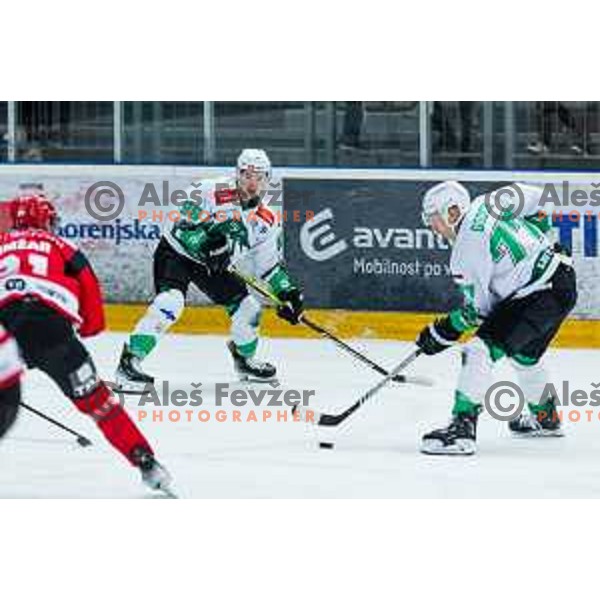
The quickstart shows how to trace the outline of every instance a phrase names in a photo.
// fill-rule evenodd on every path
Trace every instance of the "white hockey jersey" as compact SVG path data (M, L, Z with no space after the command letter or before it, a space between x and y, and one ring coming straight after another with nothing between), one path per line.
M23 369L15 341L11 338L5 330L0 325L0 389L11 385L20 375Z
M451 252L450 265L452 276L464 295L466 306L475 310L480 317L486 317L499 302L511 298L519 298L545 288L561 260L552 247L552 243L539 227L525 218L537 216L540 210L539 202L542 190L531 186L522 186L523 198L523 207L518 216L504 220L498 219L493 216L485 202L485 195L475 199L459 227Z
M178 209L181 217L178 221L167 221L163 231L164 238L176 251L197 262L204 262L202 246L208 231L215 228L227 235L233 246L233 262L238 264L242 270L257 277L262 277L282 261L282 230L280 214L261 203L255 208L243 209L239 201L235 178L215 178L203 180L194 184L187 190L189 201L184 202Z

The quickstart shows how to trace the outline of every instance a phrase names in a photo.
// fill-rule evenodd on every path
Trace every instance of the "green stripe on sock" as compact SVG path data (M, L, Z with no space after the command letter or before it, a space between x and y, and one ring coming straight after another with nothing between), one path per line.
M473 415L477 415L480 411L481 407L479 403L474 402L467 396L463 393L456 389L455 396L455 400L452 412L453 415L464 414Z
M548 398L545 402L539 403L528 402L528 406L532 414L537 415L541 412L548 414L550 414L554 408L553 401L555 400L552 398Z
M237 301L227 304L225 304L224 307L229 317L232 317L239 308L241 303L240 301L236 300Z
M239 344L235 343L235 346L239 354L247 358L253 357L256 352L258 345L258 338L251 342L244 344Z
M514 361L523 366L530 366L534 365L538 362L537 358L528 357L524 355L520 354L516 354L511 357Z
M134 334L130 336L129 347L132 354L141 359L142 359L149 355L158 343L157 336L145 334Z
M505 356L505 352L498 346L486 340L483 340L487 348L491 358L492 362L496 362Z

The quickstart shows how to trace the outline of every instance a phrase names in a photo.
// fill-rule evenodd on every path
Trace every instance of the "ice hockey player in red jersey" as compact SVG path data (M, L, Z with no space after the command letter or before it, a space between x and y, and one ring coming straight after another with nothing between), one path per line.
M27 367L39 369L48 375L81 412L92 417L107 441L135 467L140 469L144 483L152 489L168 491L171 476L155 458L152 448L106 385L98 376L94 362L80 339L94 336L102 332L105 326L101 289L93 269L83 253L71 244L53 233L58 220L57 212L51 202L43 196L30 196L13 199L9 204L10 228L8 232L0 233L0 323L14 337Z
M11 427L15 421L18 411L20 399L20 380L22 371L22 367L16 344L9 334L0 326L0 438L4 436Z

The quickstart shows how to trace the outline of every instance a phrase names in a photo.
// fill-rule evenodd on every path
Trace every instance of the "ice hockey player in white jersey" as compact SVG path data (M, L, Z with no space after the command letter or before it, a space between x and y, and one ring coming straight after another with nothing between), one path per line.
M232 258L241 270L265 281L283 304L278 310L278 316L296 325L303 310L302 291L291 278L282 262L281 220L263 201L272 173L271 164L264 150L246 149L238 156L236 177L202 181L190 188L187 201L179 207L180 219L168 221L154 256L154 281L156 296L144 316L138 323L123 349L116 375L117 382L123 391L141 391L145 385L153 383L153 378L142 370L141 363L155 348L160 338L180 317L184 309L188 288L191 282L215 303L224 306L231 320L231 339L227 345L232 356L235 369L242 380L273 381L276 377L276 367L255 358L258 342L258 328L262 306L249 292L246 285L228 270Z
M15 422L17 416L21 394L20 387L20 380L23 367L19 355L17 347L15 342L4 329L0 325L0 439L4 436Z
M423 221L436 233L447 239L452 245L450 263L452 275L464 298L463 304L428 326L418 335L417 344L424 354L433 355L453 346L464 333L477 329L474 338L462 345L462 366L456 391L450 426L423 435L421 449L426 454L473 454L476 449L477 420L490 384L494 364L504 356L510 360L516 371L518 384L525 396L527 406L522 413L508 423L511 433L523 436L562 436L555 397L543 397L548 377L541 360L548 346L576 302L576 276L569 257L561 253L544 233L550 225L539 217L541 189L519 184L522 200L519 213L501 209L506 187L495 191L487 198L481 195L472 202L468 192L459 182L447 181L436 185L425 193L422 209Z

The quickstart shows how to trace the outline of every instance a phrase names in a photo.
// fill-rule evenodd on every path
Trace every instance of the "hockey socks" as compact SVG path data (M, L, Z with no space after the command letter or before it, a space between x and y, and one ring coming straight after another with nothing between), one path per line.
M136 460L134 451L141 449L152 456L154 452L145 438L105 384L102 384L87 396L74 401L75 406L83 413L92 417L108 442L117 450L134 466L138 466Z
M160 339L179 319L184 309L185 299L181 291L173 289L160 293L156 296L143 317L137 324L130 338L128 346L131 352L139 359L143 359L151 353Z
M478 415L481 410L481 404L473 401L466 395L457 389L455 392L455 399L452 411L452 415Z

